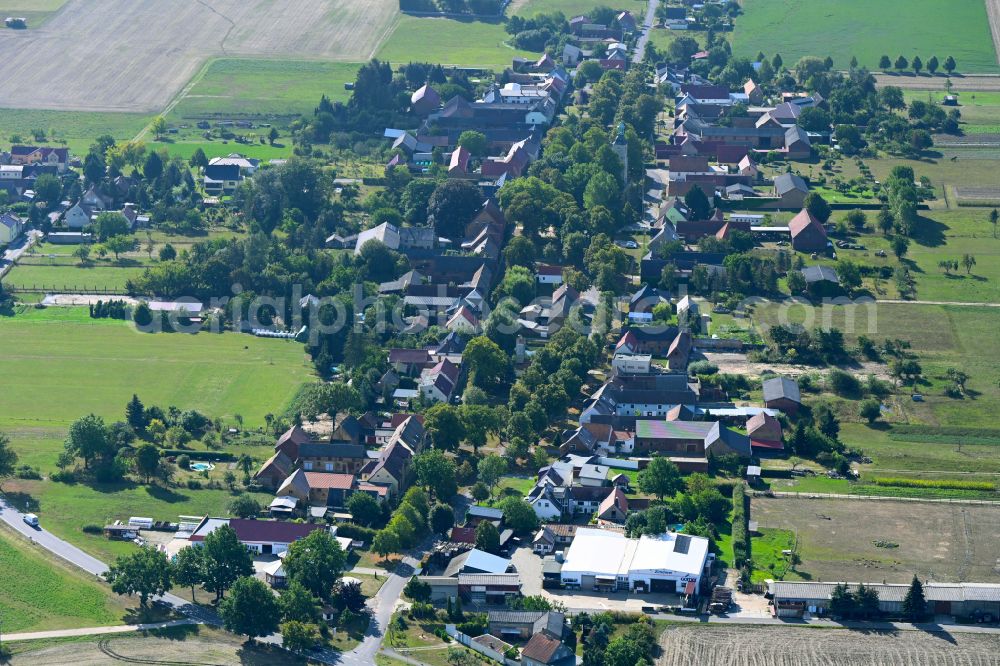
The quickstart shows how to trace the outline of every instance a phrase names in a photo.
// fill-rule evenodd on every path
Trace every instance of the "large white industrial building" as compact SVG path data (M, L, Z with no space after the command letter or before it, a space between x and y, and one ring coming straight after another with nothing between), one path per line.
M580 528L566 553L561 572L561 580L564 587L588 590L681 593L698 591L703 573L710 564L709 543L707 538L669 532L655 537L645 535L637 539L627 538L622 532L590 528Z

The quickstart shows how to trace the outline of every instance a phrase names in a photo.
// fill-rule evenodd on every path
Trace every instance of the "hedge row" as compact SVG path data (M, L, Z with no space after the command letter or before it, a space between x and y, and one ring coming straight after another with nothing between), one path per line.
M734 566L738 569L749 563L751 556L750 536L748 530L748 506L749 502L745 492L745 486L744 482L734 483L732 496L733 504L732 536L734 556Z
M166 449L161 452L164 457L186 455L191 460L199 461L218 462L233 462L237 458L231 453L203 451L195 451L183 449Z
M876 485L881 486L911 488L927 488L984 491L996 491L995 483L988 482L953 480L935 480L925 479L891 478L871 478L870 482Z
M370 545L373 538L377 531L357 524L342 522L337 522L337 535L340 536L362 541Z

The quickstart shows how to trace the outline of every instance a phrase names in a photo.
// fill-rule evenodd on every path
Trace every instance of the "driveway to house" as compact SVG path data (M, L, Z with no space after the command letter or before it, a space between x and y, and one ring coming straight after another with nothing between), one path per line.
M642 32L637 41L634 55L633 56L633 62L637 64L642 62L644 56L645 48L649 38L650 32L654 24L655 18L655 14L659 4L659 0L649 0L648 6L645 18L643 23Z
M23 237L5 251L0 259L0 278L4 277L18 259L36 243L42 238L42 232L36 230L32 230L27 232Z

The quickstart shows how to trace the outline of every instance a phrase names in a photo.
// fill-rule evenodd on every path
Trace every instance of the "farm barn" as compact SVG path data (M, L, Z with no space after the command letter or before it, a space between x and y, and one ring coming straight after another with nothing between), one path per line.
M927 613L935 615L951 615L956 617L971 618L988 613L995 618L1000 617L1000 585L975 583L944 583L926 582L923 590L928 604ZM772 581L768 584L768 592L772 597L777 617L803 617L807 612L811 615L824 615L827 611L832 593L838 582L800 582ZM909 588L908 584L873 584L864 585L876 591L879 597L881 611L890 616L901 615L903 602ZM848 589L855 591L859 583L847 583Z

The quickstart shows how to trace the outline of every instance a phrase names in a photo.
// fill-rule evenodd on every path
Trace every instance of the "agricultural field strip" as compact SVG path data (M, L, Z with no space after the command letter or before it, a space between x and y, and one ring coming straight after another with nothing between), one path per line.
M995 49L998 57L998 61L1000 61L1000 0L985 0L987 12Z
M927 666L944 663L971 666L992 664L1000 647L1000 637L995 635L963 634L941 635L917 632L859 632L840 629L820 630L795 627L754 627L753 631L734 626L701 626L697 627L670 627L661 636L662 655L657 662L660 666L694 666L704 664L770 666L817 666L837 663L857 665L896 664L908 666Z
M385 0L360 3L349 0L296 0L294 12L286 11L288 4L262 0L208 0L198 3L181 0L138 0L124 4L110 0L70 0L63 9L40 29L17 32L9 30L0 37L0 57L6 64L0 91L5 106L15 108L153 112L163 109L195 74L207 58L214 56L319 58L360 61L370 56L395 22L397 3ZM36 53L48 53L52 56L39 60Z

